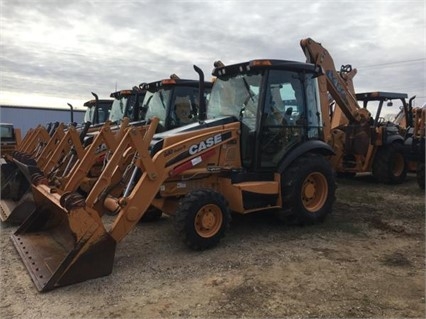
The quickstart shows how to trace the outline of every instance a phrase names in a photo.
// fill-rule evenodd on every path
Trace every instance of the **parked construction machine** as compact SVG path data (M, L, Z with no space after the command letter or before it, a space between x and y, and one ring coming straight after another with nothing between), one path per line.
M4 158L3 157L8 154L12 154L17 148L21 142L21 131L20 129L15 127L13 123L0 123L0 138L1 142L0 157Z
M147 91L143 103L143 107L146 111L146 118L149 119L156 116L159 120L159 124L157 130L159 132L165 131L192 123L197 122L200 114L200 99L205 101L209 99L212 86L212 82L202 80L202 96L200 96L200 83L198 80L184 79L179 78L176 74L172 74L169 79L142 84L139 86Z
M87 107L83 122L85 123L90 122L92 126L100 125L100 126L108 120L111 109L112 108L113 100L109 99L99 99L97 94L92 92L92 96L93 94L95 98L84 103L84 106Z
M143 102L146 92L147 91L140 87L144 84L142 84L138 87L136 86L131 89L122 90L111 93L110 97L114 98L109 117L109 121L113 123L120 123L124 118L128 118L131 122L145 120L146 109L143 106Z
M47 184L32 185L37 210L12 234L12 240L39 292L110 274L113 268L116 245L132 230L148 210L152 207L172 216L178 232L189 247L199 250L217 246L230 224L231 212L242 214L275 210L280 217L291 218L297 223L310 224L321 222L331 211L335 196L335 184L332 168L328 158L335 153L324 140L323 119L328 117L328 109L323 113L319 97L328 92L320 90L317 81L322 69L313 64L279 60L255 60L227 66L217 62L212 74L216 77L206 110L203 98L199 98L200 109L195 122L156 134L158 125L166 125L157 117L152 117L148 128L144 132L130 126L87 197L75 192L53 191ZM150 99L162 107L167 95L154 96ZM102 217L109 211L117 212L112 222ZM202 71L195 67L200 76L201 87L205 80ZM284 120L284 113L292 109L291 119ZM183 119L192 119L191 114L184 113ZM130 169L136 174L125 174Z
M392 122L400 127L401 133L403 135L405 135L405 133L408 127L413 127L413 115L412 111L414 106L414 102L413 102L416 97L417 96L413 96L409 99L408 103L403 103L399 108L399 110L392 120Z
M353 87L348 87L344 77L345 72L337 72L331 54L319 43L309 38L301 41L301 46L308 61L322 67L324 75L320 76L319 80L320 90L330 93L321 95L322 103L326 109L329 104L329 116L326 120L325 127L325 139L332 147L336 154L331 159L334 168L339 175L353 176L357 173L370 172L380 182L395 184L401 183L405 180L407 172L407 161L404 155L403 147L404 139L400 132L398 125L390 121L385 121L381 115L383 103L396 98L406 105L407 94L380 92L375 92L355 94ZM370 101L375 101L379 103L374 118L366 106ZM359 106L358 101L363 101L363 107Z
M51 134L47 134L43 143L38 142L35 151L26 150L18 152L14 152L1 167L1 186L0 217L2 221L7 221L13 223L21 223L35 208L32 197L30 185L31 180L30 176L34 173L43 172L47 174L53 171L57 173L64 172L70 167L66 165L66 155L70 156L69 162L72 162L81 158L83 139L89 127L89 122L79 133L73 125L67 127L61 122ZM45 129L39 128L42 133Z
M28 158L19 157L14 160L11 165L16 172L13 177L2 183L2 189L8 190L2 195L0 215L1 220L16 224L22 223L34 210L33 197L28 185L32 182L32 175L37 173L37 179L44 175L48 180L50 184L56 187L74 191L78 189L85 193L90 189L108 157L106 155L113 152L116 145L110 139L119 138L122 131L127 125L136 126L144 125L146 112L165 116L161 120L164 125L160 127L162 131L186 124L189 120L178 123L174 120L178 114L182 116L186 112L193 117L192 121L196 120L198 113L199 84L197 80L183 80L174 75L170 78L148 84L144 83L130 90L123 90L112 93L113 100L100 100L96 94L92 93L96 98L85 103L88 108L85 119L90 124L93 120L97 125L91 125L84 132L84 136L78 137L78 130L73 128L65 129L64 124L60 124L51 138L48 133L43 134L43 151L32 157ZM68 181L77 170L80 179L69 186ZM161 216L161 212L153 212L145 216L144 220L152 219ZM205 96L211 91L211 82L204 82ZM102 149L101 152L88 146L96 139L96 147ZM84 176L80 175L82 169L74 164L79 161L78 166L83 168ZM108 114L107 124L98 122L105 119ZM148 89L149 93L147 99L143 102ZM44 128L40 128L40 132L45 133ZM87 157L82 165L83 156ZM116 137L114 131L119 131Z
M407 118L407 126L405 131L404 152L408 160L416 170L417 183L421 189L425 189L425 136L426 114L426 104L422 107L413 107L411 103L410 103L406 118Z
M409 99L408 104L400 106L400 112L395 117L393 121L396 124L400 127L401 133L404 137L404 153L408 162L408 171L417 173L416 174L418 184L421 189L425 189L425 139L426 103L421 107L415 107L413 101L416 97L414 96Z
M112 104L112 100L106 99L99 99L97 94L91 93L96 98L83 103L87 108L84 118L85 122L79 125L75 123L66 124L57 122L44 125L39 125L35 128L29 130L15 152L7 157L6 162L1 165L1 185L0 218L2 222L7 221L13 223L21 223L26 217L30 215L34 208L33 200L30 188L30 181L29 172L40 172L48 174L54 168L56 172L66 174L70 168L70 164L74 163L78 158L82 156L82 151L76 152L76 150L81 150L86 133L90 130L96 130L95 125L102 125L101 121L105 122L105 116L108 116ZM73 106L68 103L72 114ZM99 130L100 126L96 129Z

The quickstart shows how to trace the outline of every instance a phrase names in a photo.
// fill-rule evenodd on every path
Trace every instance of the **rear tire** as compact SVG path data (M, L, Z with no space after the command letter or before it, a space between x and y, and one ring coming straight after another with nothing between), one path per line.
M282 174L281 188L283 205L282 216L287 216L292 220L298 224L313 224L322 222L325 218L332 210L332 206L335 200L335 194L336 186L333 173L330 162L326 160L323 156L315 154L306 154L293 162Z
M372 171L374 177L380 182L390 184L399 184L405 181L407 174L408 164L403 152L402 145L395 143L391 143L393 144L385 145L378 149L374 159Z
M203 250L217 245L229 227L231 219L231 215L224 197L220 194L210 189L202 189L188 193L180 200L174 220L176 230L182 237L185 244L192 249L197 250Z

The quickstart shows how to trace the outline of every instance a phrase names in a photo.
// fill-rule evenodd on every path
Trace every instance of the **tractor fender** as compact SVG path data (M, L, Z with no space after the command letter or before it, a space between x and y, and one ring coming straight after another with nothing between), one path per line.
M404 138L402 136L398 135L391 135L393 136L388 136L385 141L385 145L389 145L393 143L399 143L404 144Z
M295 160L300 157L304 154L309 152L314 153L320 154L326 156L330 156L335 155L335 153L330 145L320 140L309 140L297 146L290 151L286 153L286 154L280 161L278 168L278 172L281 173Z

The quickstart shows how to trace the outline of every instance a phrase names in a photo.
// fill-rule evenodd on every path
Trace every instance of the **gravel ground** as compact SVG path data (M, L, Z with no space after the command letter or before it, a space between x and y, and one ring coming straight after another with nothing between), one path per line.
M1 297L0 318L252 318L331 318L425 318L425 194L417 186L414 175L410 175L406 183L394 186L374 183L369 176L361 176L351 180L339 180L334 212L320 225L305 227L285 225L278 222L272 213L265 213L234 217L229 231L217 247L203 252L193 252L178 240L170 218L164 217L153 223L141 223L118 245L112 275L61 288L39 294L9 238L17 227L1 224Z

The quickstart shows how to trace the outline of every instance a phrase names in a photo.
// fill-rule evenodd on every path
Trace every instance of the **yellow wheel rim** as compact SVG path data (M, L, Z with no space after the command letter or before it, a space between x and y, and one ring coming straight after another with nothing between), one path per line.
M325 176L319 173L315 172L307 176L303 183L301 192L302 202L305 209L311 213L315 213L324 206L328 196L328 185Z
M196 214L194 223L195 229L198 235L204 238L209 238L217 234L221 227L223 220L222 212L220 208L216 205L212 204L209 204L202 207Z

